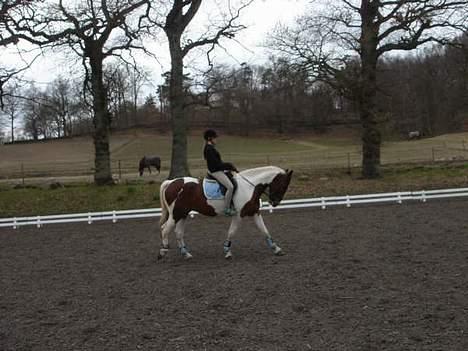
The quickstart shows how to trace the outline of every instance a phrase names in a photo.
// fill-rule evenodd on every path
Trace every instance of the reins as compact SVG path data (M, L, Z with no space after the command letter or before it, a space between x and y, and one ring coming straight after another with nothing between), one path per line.
M255 189L256 185L254 184L248 179L242 175L238 172L237 175L238 175L243 179ZM271 202L272 200L269 194L265 190L270 186L268 185L263 189L261 194L265 194L268 198Z

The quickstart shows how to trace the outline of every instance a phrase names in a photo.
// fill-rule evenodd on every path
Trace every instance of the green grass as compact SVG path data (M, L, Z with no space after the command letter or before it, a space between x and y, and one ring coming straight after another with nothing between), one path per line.
M105 211L131 209L159 207L159 183L146 183L139 181L120 185L98 187L93 185L79 184L52 189L30 186L26 188L14 188L6 186L0 186L0 217L13 217L54 214ZM314 197L353 194L375 193L392 191L421 190L468 186L468 164L454 165L439 164L430 166L415 166L383 167L383 178L372 180L362 180L359 176L359 169L354 169L351 176L347 174L344 169L338 170L308 170L296 171L287 194L287 198L293 198Z
M107 187L98 187L83 183L92 181L93 151L91 139L84 137L34 144L0 145L0 179L5 178L9 186L0 184L0 217L55 214L63 213L159 207L158 195L159 184L168 174L170 160L171 136L143 130L112 135L111 148L114 176L118 174L115 160L122 160L123 181L118 185ZM468 163L444 164L456 156L468 158L468 151L463 150L464 146L468 147L468 132L415 141L388 142L382 145L383 178L369 181L359 179L359 167L361 160L359 140L355 135L303 135L294 137L270 136L248 137L224 135L219 139L218 147L226 161L231 161L240 169L272 164L296 170L287 197L322 196L440 188L459 186L468 186ZM202 176L206 171L206 165L202 157L203 140L198 132L189 137L189 164L193 176ZM162 159L162 173L149 175L139 178L136 171L139 159L144 155L160 155ZM25 179L25 184L34 186L15 190L11 186L22 182L18 175L19 166L23 162L26 170L49 178ZM67 185L53 190L48 187L50 182L70 183L83 182L82 184ZM353 170L351 177L345 173L349 162ZM68 176L80 175L79 180ZM420 164L399 165L413 162ZM431 163L433 158L441 162ZM87 169L89 173L79 173ZM147 183L152 178L152 184Z
M227 135L219 138L217 148L225 155L260 155L306 151L312 151L318 148L315 146L305 145L285 139L260 137L260 138L251 137L233 136ZM171 140L170 136L164 135L142 135L129 143L112 154L113 159L122 159L137 158L146 155L152 154L161 156L164 159L169 160L171 153ZM192 135L188 137L188 158L196 160L201 159L204 142L202 138L198 136Z
M345 131L341 134L306 135L288 136L270 135L245 137L241 136L223 135L219 140L218 147L226 161L231 161L240 169L272 164L287 168L301 169L311 167L322 169L347 167L349 161L353 167L359 166L361 161L361 152L360 141L355 132ZM34 144L0 145L0 179L19 179L24 174L26 178L45 177L60 177L92 175L94 155L91 137L80 137ZM121 165L121 172L126 180L135 178L139 159L144 155L159 155L162 160L163 176L167 176L170 164L172 138L170 134L160 134L154 131L142 129L111 135L111 155L114 174L118 173L118 160ZM382 146L382 163L385 165L409 162L426 162L468 158L468 133L459 133L414 141L384 142ZM203 140L200 132L194 132L188 138L188 158L190 168L195 174L199 174L206 167L202 156Z
M142 208L159 207L159 184L137 183L136 184L107 186L100 187L86 184L78 185L74 185L53 189L37 187L17 188L2 187L0 190L0 217L25 216L53 214L81 212L90 212Z

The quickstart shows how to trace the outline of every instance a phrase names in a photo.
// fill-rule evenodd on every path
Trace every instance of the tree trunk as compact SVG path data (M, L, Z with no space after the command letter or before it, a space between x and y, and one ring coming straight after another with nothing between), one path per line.
M185 102L185 96L183 88L183 54L181 48L180 35L169 35L169 44L171 59L171 69L169 93L170 95L170 106L172 133L172 144L171 167L169 177L171 179L190 175L187 157L187 146L188 118L185 112L184 104Z
M103 81L103 56L100 49L94 49L89 56L91 69L91 80L93 100L94 124L94 132L93 136L95 149L95 163L94 180L95 184L100 185L113 184L110 161L109 139L110 129L110 115L107 109L107 105L106 100L107 96Z
M377 62L377 50L379 26L374 22L377 16L378 6L376 1L362 0L361 10L362 24L360 42L361 40L361 73L359 99L360 118L363 129L362 133L362 176L365 178L376 178L380 176L380 160L381 134L377 124L376 107L377 82L376 78Z
M133 89L133 115L134 125L138 126L138 90L136 86L137 83L135 78Z
M14 118L15 117L11 116L11 143L13 144L15 142L14 133Z
M33 140L36 141L37 141L39 137L39 131L37 126L37 122L35 118L31 121L31 125Z

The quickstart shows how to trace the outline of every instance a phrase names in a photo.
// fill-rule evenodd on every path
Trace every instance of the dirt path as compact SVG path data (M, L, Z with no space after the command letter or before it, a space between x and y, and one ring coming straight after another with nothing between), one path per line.
M192 261L183 261L173 249L164 262L155 262L159 242L154 221L128 221L115 224L71 225L50 225L39 230L33 227L16 230L0 230L0 350L9 350L245 350L441 350L460 351L468 349L468 199L383 206L280 212L265 217L265 222L288 255L281 257L273 257L249 222L233 243L234 259L226 262L222 256L222 244L229 222L223 218L211 220L199 217L190 221L187 240L194 256Z

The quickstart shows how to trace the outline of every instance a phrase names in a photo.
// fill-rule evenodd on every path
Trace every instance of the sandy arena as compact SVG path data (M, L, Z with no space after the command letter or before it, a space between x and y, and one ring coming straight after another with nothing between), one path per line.
M249 219L233 242L233 261L223 259L222 246L229 223L228 219L199 217L188 222L186 241L195 257L185 262L173 248L166 259L158 262L159 233L156 220L130 220L116 223L49 225L42 228L0 229L0 351L47 350L176 350L298 351L303 350L426 350L468 351L468 199L387 205L356 206L349 209L339 208L281 211L265 215L265 223L287 255L280 257L273 256Z

